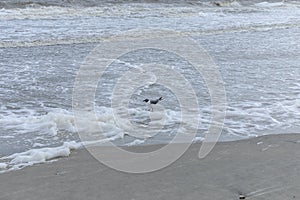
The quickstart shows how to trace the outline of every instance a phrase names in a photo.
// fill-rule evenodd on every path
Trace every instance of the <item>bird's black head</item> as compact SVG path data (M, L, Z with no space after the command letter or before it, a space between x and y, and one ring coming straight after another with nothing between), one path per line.
M149 100L150 99L144 99L146 100L142 100L147 103Z

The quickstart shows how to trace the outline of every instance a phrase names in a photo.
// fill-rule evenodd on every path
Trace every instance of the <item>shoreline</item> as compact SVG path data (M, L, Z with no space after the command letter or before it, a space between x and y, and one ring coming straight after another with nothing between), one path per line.
M298 189L300 185L300 134L282 134L280 135L269 135L243 140L217 143L212 152L206 157L200 160L197 156L201 143L192 144L182 157L167 167L151 173L139 174L130 174L114 170L98 162L84 149L73 151L70 157L61 158L56 162L35 165L19 170L0 174L0 199L20 199L25 200L54 199L153 199L238 199L243 196L247 199L270 199L274 200L291 199L300 199L300 193ZM136 152L147 151L160 146L153 145L151 146L134 146L126 148Z
M59 146L49 147L35 148L2 156L0 158L0 174L7 173L11 171L19 170L37 165L50 163L55 162L68 157L72 156L72 152L82 150L86 150L86 148L102 148L106 151L109 150L110 145L103 143L97 145L97 142L92 142L85 145L81 142L72 141L66 142ZM115 145L120 149L131 152L136 153L146 153L154 151L160 149L170 143L161 142L159 143L153 143L148 144L144 143L141 145L125 145L127 144L119 145ZM260 136L253 137L234 140L219 140L216 142L220 144L225 143L243 141L251 140L257 138L263 137L267 137L268 135ZM201 144L204 140L203 138L197 139L199 138L195 137L192 143L187 146L189 147L197 144ZM184 145L187 143L181 142L176 142L171 145ZM293 134L291 133L284 134L269 134L272 135L280 135ZM110 160L112 158L107 158Z

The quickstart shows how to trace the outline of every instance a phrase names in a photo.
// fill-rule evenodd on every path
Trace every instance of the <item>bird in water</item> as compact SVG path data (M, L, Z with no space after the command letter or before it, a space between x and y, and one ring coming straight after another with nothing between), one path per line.
M160 101L163 100L161 96L160 98L159 98L155 100L150 100L148 99L142 100L147 103L149 102L151 104L156 104Z
M161 97L155 100L144 99L143 102L149 103L151 105L152 104L156 104L160 101L164 99ZM151 107L152 112L153 110L153 108Z

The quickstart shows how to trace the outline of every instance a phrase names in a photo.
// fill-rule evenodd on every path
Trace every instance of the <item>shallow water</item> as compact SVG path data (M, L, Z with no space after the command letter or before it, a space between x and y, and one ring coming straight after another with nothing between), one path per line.
M0 10L0 50L1 54L0 63L0 106L0 155L6 155L31 149L62 145L66 141L79 141L72 111L72 95L74 82L80 66L88 54L100 41L133 29L143 30L151 28L176 30L190 35L196 42L207 50L218 66L223 78L227 99L227 112L221 140L238 140L265 134L287 133L299 131L300 108L300 72L299 68L300 58L300 12L298 3L292 2L283 4L265 3L247 5L229 4L223 7L218 7L208 2L206 5L174 4L115 4L111 6L93 7L37 7L6 9ZM112 91L118 79L129 69L141 69L145 63L156 63L168 65L179 70L193 86L199 99L200 119L201 124L198 131L197 139L205 137L211 117L209 92L202 77L190 70L190 64L173 55L157 50L147 50L128 53L118 58L117 62L112 63L98 84L95 99L96 119L87 119L85 128L92 133L99 124L104 130L104 136L109 138L119 145L139 145L159 143L168 143L180 129L180 104L170 89L157 84L146 85L133 93L130 100L129 107L132 122L146 125L150 123L149 107L142 102L143 98L164 96L164 100L160 104L166 108L167 122L156 136L142 139L131 137L115 123L110 105ZM156 116L159 124L161 116Z

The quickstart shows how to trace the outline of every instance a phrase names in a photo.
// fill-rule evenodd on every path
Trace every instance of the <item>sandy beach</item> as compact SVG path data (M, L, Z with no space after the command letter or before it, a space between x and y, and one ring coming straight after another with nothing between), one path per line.
M171 165L161 170L152 173L140 174L130 174L116 171L98 162L85 150L74 151L70 157L62 158L56 162L43 164L25 168L21 170L1 174L0 195L0 200L38 200L85 199L90 200L103 199L122 199L126 200L141 199L216 199L220 200L249 199L264 199L277 200L300 199L300 194L299 190L300 184L300 134L288 134L284 135L271 135L240 141L218 143L210 154L202 160L198 159L197 154L201 144L193 144L181 158ZM158 146L135 146L130 150L137 151L148 151Z

